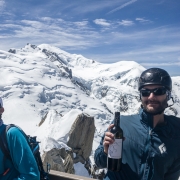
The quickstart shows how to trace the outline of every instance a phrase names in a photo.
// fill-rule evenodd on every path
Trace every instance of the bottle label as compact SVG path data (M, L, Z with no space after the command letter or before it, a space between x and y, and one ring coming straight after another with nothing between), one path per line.
M120 159L122 154L122 139L115 139L114 143L109 145L108 152L108 157L111 158L116 159Z

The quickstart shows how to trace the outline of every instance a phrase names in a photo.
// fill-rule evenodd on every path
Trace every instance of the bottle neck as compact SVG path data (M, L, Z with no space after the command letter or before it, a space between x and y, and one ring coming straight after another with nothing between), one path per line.
M115 116L114 123L115 126L119 126L120 124L120 112L115 112Z

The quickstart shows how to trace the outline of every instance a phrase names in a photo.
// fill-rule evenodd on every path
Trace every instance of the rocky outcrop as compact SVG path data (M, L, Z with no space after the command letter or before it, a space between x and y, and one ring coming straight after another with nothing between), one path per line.
M73 160L72 151L66 151L63 147L62 149L58 149L54 148L49 151L44 153L42 156L43 165L45 170L47 169L47 163L50 164L50 169L62 172L66 172L72 174L74 174Z
M10 49L8 52L15 54L16 54L16 49Z
M85 162L89 157L91 153L92 149L93 140L95 131L94 119L95 118L90 116L87 114L83 114L83 113L79 115L78 116L73 124L69 133L69 139L67 143L68 146L71 147L73 152L76 153L76 157L74 159L74 163L80 162L84 164Z

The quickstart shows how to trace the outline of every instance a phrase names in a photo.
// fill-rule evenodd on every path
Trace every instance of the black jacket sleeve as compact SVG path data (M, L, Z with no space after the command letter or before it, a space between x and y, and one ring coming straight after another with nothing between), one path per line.
M107 166L107 155L104 151L103 141L104 139L104 135L101 140L100 144L96 150L95 149L94 161L95 159L95 164L100 168L106 168Z
M168 173L165 174L164 180L178 180L180 176L180 158L178 159L174 162L172 166L169 170Z

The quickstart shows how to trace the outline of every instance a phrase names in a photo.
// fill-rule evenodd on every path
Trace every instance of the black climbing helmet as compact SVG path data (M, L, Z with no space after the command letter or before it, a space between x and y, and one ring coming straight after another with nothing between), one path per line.
M138 86L138 90L139 90L145 86L148 85L160 85L164 86L167 90L171 91L172 89L172 81L170 76L165 70L158 68L152 68L145 70L141 75L139 79Z

